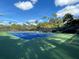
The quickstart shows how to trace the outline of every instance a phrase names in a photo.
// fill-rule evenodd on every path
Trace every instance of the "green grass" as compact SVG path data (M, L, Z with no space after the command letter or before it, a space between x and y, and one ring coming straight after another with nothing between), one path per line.
M8 36L8 32L0 32L0 36Z
M78 45L69 43L70 42L74 43L74 41L78 41L79 39L79 35L69 34L58 34L53 37L45 38L37 38L29 41L23 40L19 38L14 38L11 34L10 36L9 32L0 32L0 59L79 59L79 46ZM63 43L62 40L65 40ZM58 43L61 42L61 44Z
M55 33L57 34L51 37L48 37L48 40L55 40L60 42L61 43L62 43L70 39L75 35L73 34L60 34L62 33L59 34Z

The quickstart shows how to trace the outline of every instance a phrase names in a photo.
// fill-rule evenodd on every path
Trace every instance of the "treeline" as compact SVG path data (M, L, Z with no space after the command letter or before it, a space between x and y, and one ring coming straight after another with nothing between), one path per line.
M14 23L16 24L4 25L0 25L0 31L35 31L36 30L36 26L32 25L20 24Z
M68 15L67 13L64 17L60 18L57 17L55 13L54 16L50 17L44 16L43 19L48 19L48 22L37 23L37 25L27 24L29 25L25 24L19 24L15 23L8 25L0 25L0 31L37 31L50 32L65 32L66 30L66 33L69 29L71 31L76 27L78 27L77 29L77 31L79 27L78 28L79 23L79 20L78 19L74 19L74 16L68 13ZM70 29L68 28L70 28L73 27L72 30Z

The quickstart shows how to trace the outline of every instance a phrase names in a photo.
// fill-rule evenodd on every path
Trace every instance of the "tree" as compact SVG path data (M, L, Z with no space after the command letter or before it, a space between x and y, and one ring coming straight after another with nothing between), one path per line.
M49 17L47 16L43 16L42 19L49 19Z
M18 31L22 29L22 26L18 24L14 24L16 23L12 24L11 25L11 30L16 31Z
M72 15L68 13L64 15L66 16L63 17L63 22L68 21L74 20L73 19L73 15Z
M54 13L52 15L54 19L57 19L57 15L58 14Z

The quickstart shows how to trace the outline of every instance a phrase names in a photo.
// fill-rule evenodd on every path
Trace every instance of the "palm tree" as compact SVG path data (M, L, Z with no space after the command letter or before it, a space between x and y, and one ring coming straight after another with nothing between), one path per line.
M57 19L57 15L58 14L54 13L52 15L54 19Z
M43 16L42 19L48 19L49 21L50 17L46 16Z

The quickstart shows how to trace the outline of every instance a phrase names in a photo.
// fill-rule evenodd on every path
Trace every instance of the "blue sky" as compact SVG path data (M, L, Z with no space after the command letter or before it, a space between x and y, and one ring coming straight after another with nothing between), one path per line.
M58 17L60 17L65 14L68 13L70 13L74 15L79 15L79 10L78 12L79 8L79 0L0 0L0 15L3 15L1 16L0 17L0 21L9 22L9 21L18 22L24 22L28 21L31 22L29 21L34 22L36 20L41 21L39 22L46 21L48 20L45 19L41 19L41 17L46 16L51 16L51 14L56 13Z

